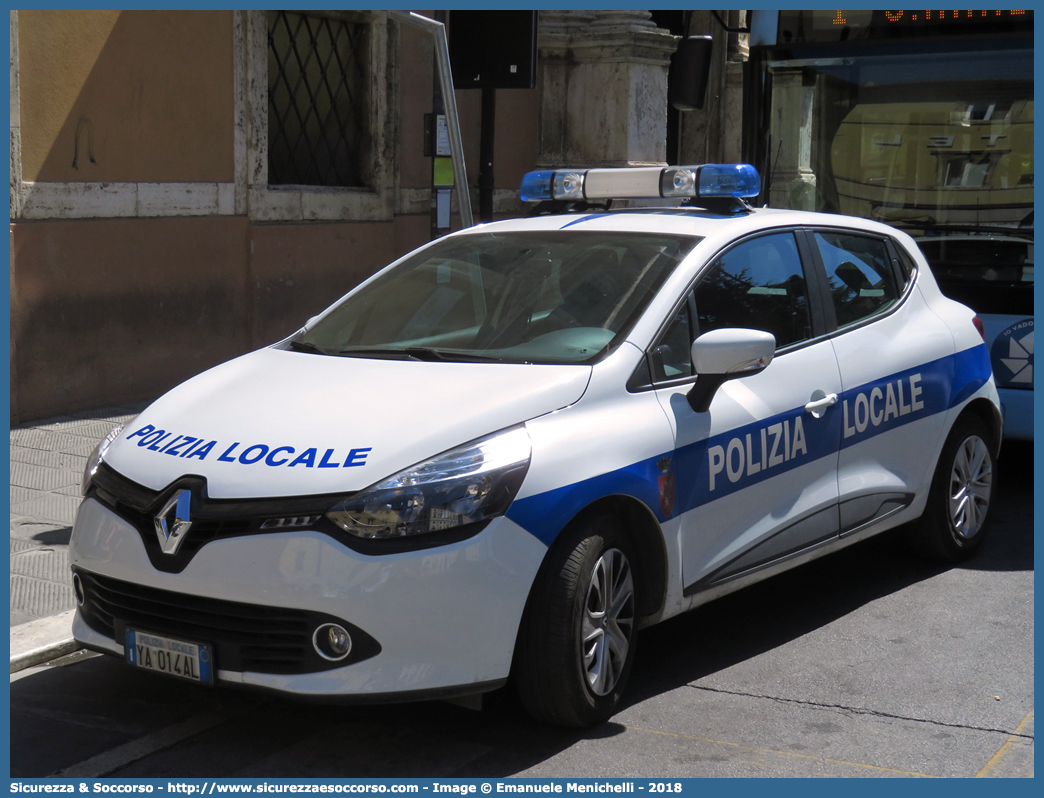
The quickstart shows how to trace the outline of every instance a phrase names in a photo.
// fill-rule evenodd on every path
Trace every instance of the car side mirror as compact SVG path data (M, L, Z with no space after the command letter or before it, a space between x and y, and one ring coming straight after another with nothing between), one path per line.
M773 357L776 345L774 335L764 331L741 328L726 328L708 332L698 337L691 347L692 361L698 378L685 397L694 411L700 413L707 411L718 388L728 380L750 376L761 372L769 365Z

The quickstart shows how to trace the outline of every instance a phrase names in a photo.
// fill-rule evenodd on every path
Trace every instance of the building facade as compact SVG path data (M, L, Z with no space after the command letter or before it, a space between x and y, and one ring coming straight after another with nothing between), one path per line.
M370 274L431 237L432 165L425 148L424 116L433 109L433 39L384 12L156 11L11 11L11 416L14 423L120 402L146 400L219 362L283 338ZM540 12L537 88L497 92L494 213L500 217L524 213L516 189L526 170L549 165L614 165L664 163L667 158L666 70L678 39L643 11ZM479 92L456 91L470 192L477 186L480 121ZM716 110L682 136L681 153L705 152L709 126L719 152L730 137L722 126L739 124L719 100ZM737 71L721 68L710 93L721 98Z

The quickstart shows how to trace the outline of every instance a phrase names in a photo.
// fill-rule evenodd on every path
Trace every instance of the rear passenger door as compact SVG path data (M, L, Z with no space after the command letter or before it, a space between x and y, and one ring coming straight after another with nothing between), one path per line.
M820 229L807 231L809 244L825 279L829 297L826 311L836 329L831 341L840 369L843 390L838 407L842 430L838 468L841 534L852 533L904 510L931 480L935 454L938 448L948 401L952 358L940 354L954 351L953 337L942 321L929 309L899 260L895 245L886 237L858 231Z
M692 595L795 556L838 535L837 453L841 431L839 418L830 403L841 392L840 372L817 303L821 296L809 280L801 254L805 240L790 230L750 237L719 253L666 325L650 353L654 387L675 433L676 498L685 596ZM690 345L697 336L715 329L736 327L766 330L776 336L777 350L772 363L760 374L724 383L706 413L694 413L685 398L694 381Z

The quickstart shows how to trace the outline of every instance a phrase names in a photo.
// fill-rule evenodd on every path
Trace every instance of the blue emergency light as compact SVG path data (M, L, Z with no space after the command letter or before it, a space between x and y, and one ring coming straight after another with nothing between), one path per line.
M521 197L522 201L567 200L669 198L746 198L758 196L761 189L759 172L750 164L706 164L686 166L541 170L527 173L522 180Z

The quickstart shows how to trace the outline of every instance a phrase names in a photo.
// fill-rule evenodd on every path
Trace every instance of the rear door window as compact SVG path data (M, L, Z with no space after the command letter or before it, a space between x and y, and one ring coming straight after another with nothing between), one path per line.
M813 236L823 262L828 284L828 288L839 328L854 324L886 311L898 302L900 294L885 242L881 239L847 232L815 231Z

